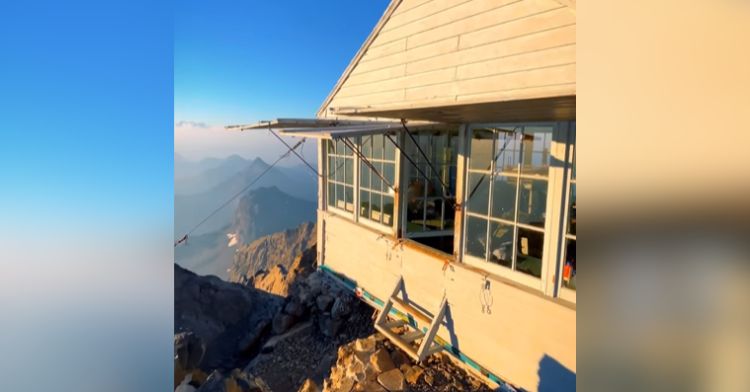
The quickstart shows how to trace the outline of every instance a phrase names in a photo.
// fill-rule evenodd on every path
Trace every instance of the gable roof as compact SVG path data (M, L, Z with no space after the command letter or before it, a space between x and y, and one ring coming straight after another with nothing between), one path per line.
M439 107L449 105L509 101L567 96L575 97L575 0L481 0L475 1L425 0L392 0L375 26L317 111L317 117L347 116L358 109L363 117L368 108L375 112L385 107L406 108Z

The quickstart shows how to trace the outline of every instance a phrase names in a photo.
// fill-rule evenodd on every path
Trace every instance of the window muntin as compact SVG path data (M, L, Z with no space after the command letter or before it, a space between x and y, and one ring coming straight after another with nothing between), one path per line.
M342 140L327 141L328 176L327 177L327 203L329 207L348 212L354 212L354 155L350 148L346 146Z
M359 182L359 217L386 226L391 226L395 223L394 214L394 195L392 189L388 186L395 186L395 149L390 142L382 135L372 135L359 138L359 147L362 154L386 181L385 183L363 160L359 160L359 171L360 175Z
M407 181L406 204L406 229L407 237L410 233L445 232L451 235L454 226L455 214L455 195L458 147L458 131L439 131L437 132L420 132L413 135L423 153L427 156L428 162L411 139L405 138L404 148L405 152L417 167L410 163L405 171L408 175ZM447 189L443 191L443 184L447 184Z
M532 125L528 124L510 125L499 124L495 126L474 129L471 134L469 162L467 167L465 252L469 255L536 278L541 278L546 218L547 198L551 143L555 129L555 124Z

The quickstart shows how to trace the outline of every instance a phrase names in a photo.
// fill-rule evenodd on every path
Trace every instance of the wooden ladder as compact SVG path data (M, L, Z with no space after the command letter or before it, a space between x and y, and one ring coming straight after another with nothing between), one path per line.
M443 346L434 342L435 337L445 315L447 304L445 296L441 301L440 309L432 319L402 299L398 297L398 293L404 289L403 276L398 281L391 295L387 300L375 321L374 327L396 345L416 361L421 362L429 356L442 350ZM425 333L402 319L388 320L388 316L394 304L409 317L418 320L420 325L430 325ZM407 326L405 333L400 334L392 329Z

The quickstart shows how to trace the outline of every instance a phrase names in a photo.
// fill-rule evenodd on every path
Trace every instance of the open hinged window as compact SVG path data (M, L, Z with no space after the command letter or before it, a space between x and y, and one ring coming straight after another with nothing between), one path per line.
M415 165L432 166L428 161L439 155L434 148L424 145L430 155L417 157L413 147L407 151L401 145L403 131L416 132L419 139L423 139L422 132L444 131L445 125L427 122L409 123L408 129L405 122L314 119L280 119L248 125L231 126L227 129L251 130L267 130L277 136L276 131L281 135L321 139L324 166L321 174L324 184L321 190L324 194L326 208L330 211L356 220L362 224L390 234L397 234L400 210L397 201L404 193L399 190L402 157L408 154L416 159ZM422 215L420 231L432 230L433 226L447 233L453 225L452 204L447 204L442 198L446 192L453 194L455 187L455 153L449 155L453 160L453 190L441 188L441 195L439 202L433 194L422 194L422 210L430 212L427 219ZM423 183L446 182L450 174L421 169ZM423 184L425 190L431 188Z
M403 136L403 151L407 162L403 163L404 186L403 213L403 236L448 254L453 254L457 177L457 162L459 139L459 134L456 128L445 127L444 129L415 131L410 135Z

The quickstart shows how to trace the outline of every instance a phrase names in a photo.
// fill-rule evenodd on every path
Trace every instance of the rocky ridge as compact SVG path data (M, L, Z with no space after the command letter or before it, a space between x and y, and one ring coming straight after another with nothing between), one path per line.
M417 364L380 334L378 333L342 346L338 350L338 357L329 377L324 381L322 391L326 392L355 391L390 392L411 391L415 392L430 391L493 391L487 385L457 366L443 353L433 355L421 364Z
M314 268L316 255L314 249L316 242L316 227L314 223L306 222L293 229L287 230L262 237L248 244L240 246L235 253L234 261L229 269L229 280L283 296L287 296L289 284L296 279L299 273L310 273L304 269L310 267Z

